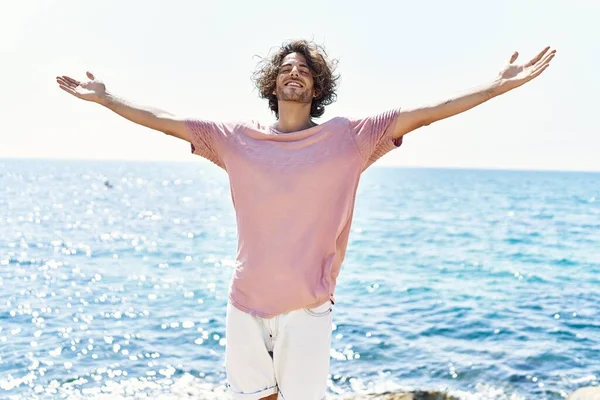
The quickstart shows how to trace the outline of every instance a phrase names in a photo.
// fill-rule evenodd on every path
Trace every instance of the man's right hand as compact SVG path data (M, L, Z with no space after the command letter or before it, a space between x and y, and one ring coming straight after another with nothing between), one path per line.
M100 80L95 78L95 77L89 70L86 74L89 80L82 82L67 76L60 76L56 78L56 80L60 88L70 94L81 99L98 103L101 103L106 96L106 88L104 83Z
M138 124L167 134L189 142L191 139L185 124L185 119L177 117L165 111L156 108L137 105L106 91L106 86L90 72L86 73L89 80L82 82L65 75L56 77L56 82L61 89L70 94L81 99L97 103L120 115L120 116Z
M165 111L151 107L141 106L128 101L111 93L107 92L104 83L95 77L91 72L87 72L87 77L89 80L82 82L67 76L61 76L56 78L59 87L66 92L80 99L97 103L111 110L117 114L135 123L190 142L191 138L185 123L185 119L173 115Z

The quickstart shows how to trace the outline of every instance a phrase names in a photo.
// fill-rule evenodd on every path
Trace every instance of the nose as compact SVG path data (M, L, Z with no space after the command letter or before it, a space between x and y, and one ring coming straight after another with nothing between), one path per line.
M297 66L293 66L291 71L290 74L290 75L295 76L297 77L299 74Z

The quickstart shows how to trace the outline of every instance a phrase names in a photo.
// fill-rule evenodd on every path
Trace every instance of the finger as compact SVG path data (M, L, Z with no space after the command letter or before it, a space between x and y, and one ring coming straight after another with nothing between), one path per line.
M65 86L74 87L78 86L70 81L68 81L61 77L57 77L56 80L58 81L56 82Z
M95 76L89 71L87 71L86 74L89 79L94 80L95 78Z
M531 74L531 78L529 79L533 79L537 77L538 76L549 67L549 64L546 64L541 67L542 68L538 68Z
M73 89L74 89L78 86L79 86L78 84L73 82L72 80L70 81L60 77L58 77L57 79L56 77L56 82L59 84L67 86Z
M62 78L66 81L70 82L76 86L80 84L80 81L79 81L67 76L62 76Z
M533 73L544 67L549 65L551 60L554 58L554 55L550 55L544 62L540 62L533 67Z
M509 62L511 64L515 62L518 57L519 54L516 50L512 55Z
M549 65L551 60L554 58L554 55L550 55L543 60L539 62L535 65L531 67L529 67L531 70L530 74L534 74L539 70L544 67Z
M557 52L553 51L549 53L543 58L543 59L536 64L536 66L538 65L542 65L547 64L553 59L556 53Z
M62 78L66 81L71 82L77 85L77 84L81 83L79 81L75 79L68 76L63 75Z
M530 60L525 66L527 67L533 65L539 61L547 52L550 48L550 46L547 46L535 57Z
M59 85L60 88L68 93L72 95L77 96L77 93L71 88L63 85Z

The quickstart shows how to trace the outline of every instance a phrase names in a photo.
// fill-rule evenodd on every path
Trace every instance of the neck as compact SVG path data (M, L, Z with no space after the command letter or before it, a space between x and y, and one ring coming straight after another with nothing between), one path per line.
M278 131L284 133L288 133L300 131L316 125L311 119L310 114L311 103L303 103L284 101L278 101L278 109L279 117L275 126Z

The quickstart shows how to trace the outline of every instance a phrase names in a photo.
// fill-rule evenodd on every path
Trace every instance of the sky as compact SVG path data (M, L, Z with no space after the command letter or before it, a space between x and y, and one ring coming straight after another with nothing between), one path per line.
M600 90L600 3L596 0L506 0L494 3L477 0L430 1L330 0L275 1L261 0L179 1L133 0L127 1L31 0L7 3L0 15L0 72L3 81L0 91L0 158L38 158L196 161L185 142L134 124L93 103L84 102L59 90L54 77L65 74L83 80L88 69L105 82L109 91L137 103L157 107L181 116L215 120L255 119L268 124L275 121L264 100L259 99L250 79L259 58L286 40L307 37L325 46L332 58L338 59L341 81L337 102L327 108L321 122L337 116L366 116L395 107L413 107L439 101L493 81L515 50L520 52L519 62L528 60L548 44L558 50L551 66L536 80L462 114L407 134L402 148L386 155L377 165L425 167L600 171L600 133L598 94Z

